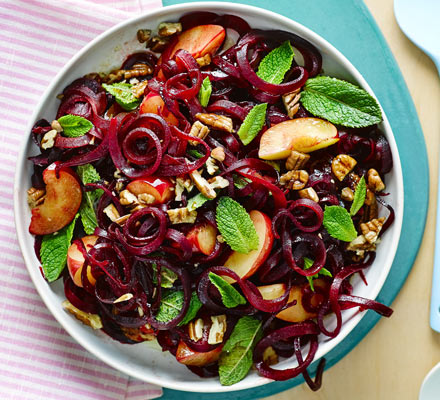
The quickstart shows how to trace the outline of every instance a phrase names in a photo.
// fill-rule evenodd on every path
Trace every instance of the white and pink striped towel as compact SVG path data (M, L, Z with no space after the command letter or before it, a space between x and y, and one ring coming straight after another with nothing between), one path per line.
M134 380L100 362L78 345L53 318L38 295L26 271L15 234L13 215L13 180L15 163L23 137L29 134L25 130L31 113L47 85L65 63L83 46L103 31L134 14L161 6L161 0L75 0L67 1L45 0L0 0L0 118L1 122L0 141L0 399L39 400L53 399L62 400L94 399L105 400L145 400L162 396L161 388Z

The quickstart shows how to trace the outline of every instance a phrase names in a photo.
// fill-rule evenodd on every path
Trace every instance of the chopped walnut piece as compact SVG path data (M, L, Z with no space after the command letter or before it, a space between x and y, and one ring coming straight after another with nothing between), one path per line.
M216 160L212 157L208 157L207 161L206 162L206 169L209 175L214 175L219 169L218 165L216 164Z
M145 90L148 86L148 80L145 80L136 84L131 87L131 90L133 94L136 98L140 98L143 95Z
M37 189L33 187L31 187L27 192L27 198L28 204L31 209L43 203L45 198L46 191L43 189Z
M319 198L316 192L313 188L310 187L308 188L303 189L297 192L301 198L309 199L316 202L319 202Z
M225 159L225 153L223 148L221 147L215 147L211 152L211 157L220 162L223 162Z
M55 130L59 133L63 131L63 129L61 125L58 120L53 120L51 124L51 128Z
M153 70L149 65L142 63L136 63L128 70L124 70L124 74L123 75L124 79L129 79L135 77L144 76L152 74Z
M177 22L163 22L159 24L158 29L158 34L163 37L168 37L182 32L182 24Z
M308 161L310 159L310 155L293 150L292 149L291 153L287 159L285 165L287 170L298 170L304 167L304 166Z
M103 327L102 322L100 316L96 314L92 314L84 312L76 307L67 300L62 303L63 308L67 310L79 320L85 324L96 330L96 329L100 329Z
M220 176L216 176L216 177L209 179L208 181L213 189L222 189L228 186L229 186L229 181L226 179Z
M120 204L125 206L128 205L133 205L138 204L138 199L133 193L126 189L122 191L119 193Z
M141 328L132 328L122 327L121 329L123 333L125 336L133 341L137 342L150 341L155 339L157 337L152 333L143 332Z
M186 223L194 223L197 217L197 211L191 211L186 207L181 207L183 208L179 208L167 210L167 213L171 223L173 224Z
M233 130L233 122L231 118L222 115L201 113L198 113L194 116L203 123L216 129L225 131L231 133Z
M169 42L169 38L165 37L155 36L151 38L150 38L147 44L147 47L151 49L153 52L157 52L159 53L163 51Z
M110 204L106 207L105 207L103 211L112 222L116 222L120 217L120 215L118 211L114 205L112 204Z
M365 211L362 218L363 222L365 222L374 219L378 217L378 206L375 195L372 191L367 188L366 196L364 204L365 204Z
M137 32L137 38L140 43L143 43L148 42L151 36L151 30L149 29L139 29Z
M205 139L207 135L208 135L210 131L208 127L200 122L201 121L197 121L195 122L194 122L189 133L190 136L196 137L201 139ZM190 144L195 146L199 143L195 141L189 141Z
M278 363L278 356L272 346L269 346L264 350L263 355L263 361L268 365L273 365Z
M208 344L217 344L222 342L223 340L224 332L225 334L227 326L226 319L226 315L220 315L218 316L211 316L211 318L212 324L210 328L208 340Z
M332 162L332 171L335 176L341 181L345 178L347 174L351 172L356 165L357 161L349 155L344 154L340 154L334 158Z
M45 150L53 147L55 143L55 139L57 135L57 131L54 129L51 130L45 133L41 141L41 148Z
M199 171L195 170L196 171L193 171L189 174L194 183L200 192L206 197L210 199L214 199L217 195L215 191L206 179L202 177L202 176Z
M202 57L197 58L196 61L199 65L201 67L208 65L211 63L211 57L209 53L208 53Z
M307 171L303 170L295 170L287 172L280 177L280 184L284 186L285 185L288 189L295 190L299 190L304 188L308 181L309 177Z
M368 243L372 244L376 242L379 234L385 221L385 217L380 217L382 218L374 219L365 223L361 223L360 226L363 235L367 241Z
M200 317L198 320L192 321L188 324L188 334L191 340L195 341L196 342L203 338L204 322Z
M385 189L385 185L376 169L369 169L368 172L368 185L371 190L376 193L381 191Z
M181 201L181 196L185 189L189 192L193 189L194 185L190 179L186 178L178 177L177 179L176 177L175 196L175 200L177 201Z
M146 193L140 193L137 198L140 203L143 204L151 205L152 204L156 201L156 199L153 195Z
M354 193L352 189L348 187L344 187L341 192L341 198L346 201L352 202L354 198Z
M125 214L127 215L124 215L118 218L113 222L115 222L120 225L123 226L128 219L131 215L129 214Z
M375 251L376 247L375 243L371 244L367 241L364 235L360 235L347 245L347 250L350 251L354 251L358 257L364 257L365 253L365 251Z
M287 112L288 116L292 119L297 112L299 108L299 101L301 96L300 89L299 87L298 89L292 92L286 94L282 96L282 100Z
M133 298L133 294L131 293L127 293L114 300L113 303L114 304L122 302L127 301Z

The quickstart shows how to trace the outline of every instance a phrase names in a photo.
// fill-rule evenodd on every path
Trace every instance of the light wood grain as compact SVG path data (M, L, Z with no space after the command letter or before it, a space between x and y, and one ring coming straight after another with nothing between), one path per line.
M433 257L438 171L440 140L440 80L436 69L431 60L408 40L400 30L394 17L392 0L365 0L384 35L401 69L414 101L422 126L427 146L430 169L430 205L425 234L416 262L408 279L393 304L394 314L390 319L382 319L359 345L342 360L324 374L323 386L321 390L315 393L304 385L268 398L272 400L396 400L417 400L420 386L425 375L440 359L440 335L432 331L429 326L429 308Z

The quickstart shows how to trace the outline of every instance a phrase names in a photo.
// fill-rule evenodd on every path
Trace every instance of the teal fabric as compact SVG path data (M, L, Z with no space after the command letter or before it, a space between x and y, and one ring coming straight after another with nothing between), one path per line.
M423 234L428 204L429 184L429 175L427 154L423 135L413 103L398 66L386 42L363 1L359 0L282 0L270 1L260 0L250 1L242 0L238 2L267 9L281 14L301 23L319 34L341 51L363 75L374 91L385 111L395 135L402 163L405 192L405 207L402 234L394 263L377 301L390 305L403 285L416 257ZM257 388L220 394L189 393L164 389L164 400L208 400L255 399L275 394L303 383L303 377L298 377L292 380L284 382L275 382ZM328 368L335 364L358 344L379 320L379 316L370 310L351 334L326 356ZM184 2L177 0L163 0L164 6L178 4ZM309 370L314 371L316 367L316 361ZM325 386L325 373L323 383Z

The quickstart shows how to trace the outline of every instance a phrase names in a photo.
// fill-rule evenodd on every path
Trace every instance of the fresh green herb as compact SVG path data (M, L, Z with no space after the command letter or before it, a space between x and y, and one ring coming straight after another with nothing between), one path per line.
M262 79L270 83L277 84L281 84L287 71L289 71L291 67L294 55L293 49L289 41L286 41L280 46L271 51L268 55L264 57L260 63L258 68L257 75Z
M368 126L379 123L382 119L382 115L380 107L375 99L367 92L359 87L345 81L334 78L323 76L308 79L304 87L300 100L305 109L314 115L328 120L333 123L349 127L359 128Z
M253 223L247 211L236 201L229 197L221 197L218 203L216 213L216 218L217 226L222 236L226 242L232 249L241 253L247 254L252 250L258 250L259 239Z
M237 133L244 145L248 145L258 134L261 130L265 122L267 106L267 102L262 104L259 104L253 107L249 112L240 127Z
M83 200L80 209L80 213L81 219L85 232L89 235L93 234L95 229L98 225L94 206L101 196L103 191L99 189L84 193ZM77 167L77 172L83 184L93 183L100 180L100 176L94 167L90 164L86 164Z
M198 297L196 292L194 291L192 294L189 307L187 312L185 316L182 321L178 324L180 326L188 324L189 322L195 318L198 312L202 306L202 304Z
M211 282L218 290L222 298L223 305L228 308L233 308L239 306L237 305L242 305L246 304L246 300L233 286L220 276L214 273L210 272L209 274L209 278Z
M236 175L234 173L233 178L234 182L234 186L238 189L241 189L248 185L251 181L250 179L241 177L242 176Z
M202 153L195 149L190 149L186 152L189 152L187 153L197 159L203 158L204 155Z
M357 233L350 215L346 209L340 206L326 206L324 213L323 225L330 235L335 238L343 241L350 242L357 237Z
M45 278L50 282L52 282L59 278L67 262L67 253L72 239L76 221L78 214L77 214L71 223L57 232L43 237L40 250L40 257Z
M64 136L71 137L78 137L82 136L88 132L89 132L93 125L90 121L80 116L68 114L63 116L58 119L58 121L63 129Z
M169 288L173 287L174 282L178 279L178 276L174 272L169 269L165 267L161 267L161 287L170 289ZM155 280L155 284L157 284L157 268L156 264L153 264L154 275L153 278Z
M179 314L182 309L184 301L184 295L183 291L171 291L162 297L158 312L156 316L156 319L161 322L167 322L173 320ZM188 310L183 319L178 325L184 325L194 318L199 310L201 308L202 304L198 298L196 292L192 292L190 303Z
M211 199L205 196L201 193L198 193L198 194L188 200L187 205L187 207L189 211L193 211L202 206L208 201L213 199Z
M129 111L133 110L138 107L140 103L140 99L136 98L133 93L131 89L132 85L128 83L118 82L111 85L107 84L102 85L106 91L115 97L117 103L125 110Z
M262 337L262 322L252 317L244 316L236 324L229 338L226 342L222 350L219 361L219 374L221 385L232 385L242 380L247 374L252 366L252 357L255 346Z
M358 212L363 205L365 201L367 188L366 189L366 184L364 176L362 176L356 187L355 191L354 196L353 202L350 209L350 215L353 216Z
M320 271L316 274L311 276L306 277L309 283L311 290L314 291L314 286L313 281L319 277L319 275L327 276L332 277L332 275L330 271L329 271L324 267L322 267ZM305 257L303 258L304 262L304 270L308 269L313 266L314 261L309 258Z
M206 77L203 81L200 89L198 94L198 98L200 103L202 107L206 107L208 105L209 101L212 91L212 86L209 77Z

